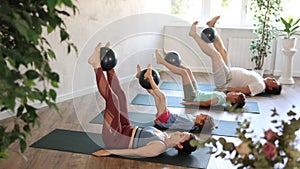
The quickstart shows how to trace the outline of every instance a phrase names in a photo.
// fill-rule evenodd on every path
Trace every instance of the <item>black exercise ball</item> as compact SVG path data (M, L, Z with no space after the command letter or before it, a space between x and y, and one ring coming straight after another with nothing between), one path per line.
M175 51L171 51L167 53L164 59L169 63L173 65L178 66L181 64L181 57L178 52Z
M214 28L210 27L206 27L208 28L204 28L201 32L201 37L205 42L210 43L214 42L216 38L216 34Z
M117 57L114 51L111 49L107 47L101 47L100 50L100 54L101 66L104 71L108 71L112 69L116 66L117 62Z
M141 71L139 78L139 82L142 87L146 89L152 89L152 88L149 82L144 76L145 72L146 74L147 69L145 69ZM156 70L152 69L152 75L153 79L157 86L159 84L160 80L160 76L158 72Z

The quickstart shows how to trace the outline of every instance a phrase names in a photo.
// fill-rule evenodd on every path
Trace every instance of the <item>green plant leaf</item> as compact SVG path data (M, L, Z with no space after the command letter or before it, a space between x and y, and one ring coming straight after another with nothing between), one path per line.
M58 1L56 0L47 0L47 5L50 13L54 13L53 12L55 8L55 6L56 6Z
M52 89L50 89L49 92L50 97L52 100L56 100L56 95L57 97L56 91Z
M62 1L66 6L73 7L73 4L71 0L62 0Z
M20 149L22 153L24 153L27 147L27 144L25 139L23 138L21 139L20 137Z
M69 38L69 34L63 29L61 29L60 33L61 41L63 41Z
M28 79L32 80L38 78L39 77L39 73L37 71L33 70L29 70L27 71L26 71L25 75L26 75Z
M56 56L54 52L52 51L54 50L48 49L48 52L47 52L50 57L50 58L55 59L56 59Z

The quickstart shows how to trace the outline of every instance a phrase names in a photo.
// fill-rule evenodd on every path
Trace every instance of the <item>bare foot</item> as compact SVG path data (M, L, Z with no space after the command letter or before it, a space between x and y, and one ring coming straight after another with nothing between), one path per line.
M155 52L156 58L157 65L158 64L162 64L164 59L163 59L158 50L157 48Z
M141 73L141 68L139 64L138 63L137 68L136 78L139 78Z
M221 16L216 16L214 17L209 21L206 23L209 27L215 27L216 22L217 22L220 17Z
M97 151L93 153L92 154L92 155L98 157L102 157L111 155L111 153L109 151L102 149Z
M164 48L162 48L163 54L166 55L167 54L167 50Z
M108 41L105 45L105 47L109 47L110 46L110 42Z
M198 21L195 21L192 25L189 32L189 36L194 37L197 35L196 27L198 23Z
M152 75L152 67L150 63L147 68L147 70L145 74L144 75L145 78L148 79L153 78Z
M96 69L96 68L100 68L101 67L100 58L100 54L101 42L99 42L94 50L93 54L89 57L88 62L90 64Z

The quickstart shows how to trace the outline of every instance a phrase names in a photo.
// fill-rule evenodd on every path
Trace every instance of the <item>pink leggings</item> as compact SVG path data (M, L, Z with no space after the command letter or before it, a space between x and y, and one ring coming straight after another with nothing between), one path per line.
M114 69L107 71L107 80L104 74L102 68L97 68L99 69L95 69L98 90L105 100L106 102L106 106L104 116L104 122L102 132L102 138L106 148L128 148L132 132L134 127L130 125L130 122L128 118L128 111L126 97L125 93L121 87L120 83L115 73Z

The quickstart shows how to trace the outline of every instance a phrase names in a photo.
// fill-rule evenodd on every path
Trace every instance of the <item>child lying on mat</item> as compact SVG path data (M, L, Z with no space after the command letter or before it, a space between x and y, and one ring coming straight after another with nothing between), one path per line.
M158 51L157 49L156 51L156 60L157 64L161 64L165 66L167 68L173 73L181 76L183 88L184 95L184 99L183 105L202 106L209 106L222 105L226 103L226 102L230 102L233 107L236 108L242 108L245 104L245 98L246 98L244 94L240 92L230 92L226 94L224 92L214 91L210 92L204 91L199 90L198 87L197 82L191 70L188 68L182 65L176 66L169 63L165 60L163 58ZM164 48L163 51L164 55L167 53Z
M114 69L108 70L105 77L100 61L100 56L101 42L96 47L92 55L88 61L91 64L95 71L96 79L98 90L101 95L105 100L104 122L102 130L102 138L106 149L99 150L93 153L94 156L100 156L98 157L113 155L143 157L152 157L157 156L165 152L169 148L176 148L181 153L189 154L198 148L190 145L190 141L196 139L196 136L187 132L176 132L168 134L151 126L141 128L130 125L130 122L128 118L128 110L125 92L123 90ZM109 43L107 43L105 47L109 47Z
M149 63L146 73L144 74L144 78L146 78L150 84L150 85L152 89L147 89L148 93L149 93L153 96L155 103L157 111L156 115L156 119L154 122L154 126L159 129L162 130L170 129L175 130L187 131L195 133L205 133L209 134L214 129L215 125L214 120L210 115L206 114L198 114L195 118L193 115L187 114L177 114L169 113L171 112L167 109L166 102L166 97L164 93L159 89L152 76L152 68L150 64ZM137 72L136 77L139 78L141 70L140 65L137 65Z

